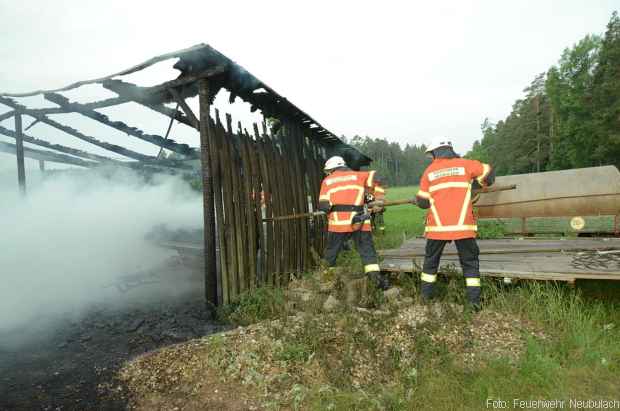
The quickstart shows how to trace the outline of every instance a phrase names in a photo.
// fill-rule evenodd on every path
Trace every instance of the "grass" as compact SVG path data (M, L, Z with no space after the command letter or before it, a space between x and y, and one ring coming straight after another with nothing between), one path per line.
M517 287L507 288L493 284L486 284L487 311L503 313L503 321L518 319L543 331L539 336L522 329L523 353L516 362L502 357L488 358L482 357L469 368L463 368L461 356L448 344L434 337L445 325L471 327L475 324L472 316L465 314L435 322L410 334L412 361L404 361L397 350L386 355L376 340L392 333L396 311L385 317L361 323L359 317L345 309L329 316L316 311L303 317L301 332L287 333L288 327L279 328L274 338L282 345L276 352L278 363L290 370L287 394L269 405L275 409L283 408L318 410L331 409L338 410L485 409L487 400L502 400L512 404L512 399L605 399L620 400L620 381L617 376L620 371L620 306L617 301L590 300L578 289L547 283L528 283ZM386 377L365 385L356 383L355 378L359 364L355 356L362 352L369 352L368 361ZM325 374L315 380L294 375L315 362ZM458 289L447 284L444 299L459 300ZM291 313L274 313L273 318L282 320ZM405 288L410 295L416 297L415 284L413 288ZM250 310L248 320L254 318L254 310ZM239 307L251 307L253 304L240 304Z
M501 359L478 364L478 368L464 371L458 367L458 361L449 361L450 353L446 348L424 340L424 335L416 337L419 347L417 351L419 367L414 377L400 379L406 383L399 386L383 386L373 395L363 398L353 390L326 390L315 392L307 398L311 409L323 409L328 404L332 404L334 409L484 409L487 399L586 398L607 398L620 400L620 380L617 376L620 366L620 285L594 282L578 283L576 288L550 283L530 283L510 288L487 283L484 290L488 307L540 325L549 335L544 339L527 336L525 353L517 364L511 364ZM376 236L377 248L395 248L406 238L423 234L425 211L415 206L403 205L388 208L385 214L386 236ZM496 238L504 235L504 227L500 223L486 221L481 223L479 236L483 238ZM387 190L387 200L393 200L414 197L418 187L397 187ZM447 284L442 291L444 298L458 301L462 299L460 284L455 288ZM408 399L407 390L413 390L413 398ZM425 363L434 365L425 368Z
M220 319L238 325L254 324L248 330L229 336L204 340L204 359L193 350L186 358L198 361L198 367L208 366L231 391L250 392L253 399L264 398L260 406L269 409L338 410L469 410L491 409L489 401L504 401L508 408L513 408L513 400L564 400L566 409L570 399L593 399L620 400L620 285L594 282L580 283L573 287L552 283L530 282L507 286L489 279L483 283L484 309L479 315L457 310L463 299L462 278L447 276L438 285L443 315L431 315L426 322L416 327L403 326L403 314L420 307L417 276L401 275L398 279L403 295L413 301L405 305L389 304L381 293L371 290L367 306L381 314L362 314L345 304L328 313L322 308L326 295L321 290L320 274L308 273L294 286L306 288L312 297L303 304L292 305L291 293L272 288L263 288L244 295L235 303L220 309ZM389 208L385 215L387 235L377 239L378 247L396 247L405 238L422 234L424 210L405 205ZM185 363L178 365L178 372L166 361L166 372L158 386L157 397L173 387L194 385ZM361 269L357 254L345 253L339 263L342 272L355 272ZM388 189L388 199L409 198L415 194L415 186ZM342 299L342 283L337 280L332 293Z

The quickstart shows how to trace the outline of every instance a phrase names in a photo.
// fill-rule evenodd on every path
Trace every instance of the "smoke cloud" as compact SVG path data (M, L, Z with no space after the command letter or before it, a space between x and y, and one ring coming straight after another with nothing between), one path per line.
M0 332L20 326L42 316L76 314L90 303L105 300L112 300L120 293L113 285L117 278L159 265L173 254L146 241L145 237L156 225L165 224L172 229L196 229L202 226L202 211L200 195L189 188L188 184L175 177L158 177L147 184L144 179L127 170L100 172L74 170L57 174L37 181L29 177L28 195L23 199L17 194L16 181L0 181Z

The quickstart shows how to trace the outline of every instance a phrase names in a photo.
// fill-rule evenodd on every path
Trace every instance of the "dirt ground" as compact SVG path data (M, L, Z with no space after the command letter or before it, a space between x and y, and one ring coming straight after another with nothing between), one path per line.
M94 302L81 313L57 317L42 316L11 330L0 330L0 410L77 410L94 409L113 410L124 409L127 405L124 390L114 377L124 362L148 351L222 331L223 327L214 323L205 306L200 278L178 266L171 265L156 275L138 276L118 285L119 298L112 305L108 302Z

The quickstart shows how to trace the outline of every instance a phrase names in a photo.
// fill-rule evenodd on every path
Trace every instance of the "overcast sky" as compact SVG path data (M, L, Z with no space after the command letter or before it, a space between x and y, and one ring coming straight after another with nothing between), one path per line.
M18 92L62 86L75 81L111 74L159 54L206 42L237 62L339 136L367 135L405 144L422 144L439 135L453 139L458 151L465 153L480 136L480 125L486 116L494 122L505 117L522 91L536 75L556 63L562 51L589 33L603 33L614 8L620 8L620 0L508 1L310 1L112 1L54 0L26 1L0 0L0 92ZM168 120L152 113L122 107L106 112L112 117L128 121L150 132L164 135ZM125 145L150 155L157 151L154 147L75 117L64 117L98 138ZM38 124L29 133L35 136L106 154ZM159 68L129 79L147 85L167 80L176 75L170 68L174 60ZM173 138L198 146L198 135L184 126L175 126ZM67 95L79 102L102 96L90 88ZM12 126L11 119L1 125Z

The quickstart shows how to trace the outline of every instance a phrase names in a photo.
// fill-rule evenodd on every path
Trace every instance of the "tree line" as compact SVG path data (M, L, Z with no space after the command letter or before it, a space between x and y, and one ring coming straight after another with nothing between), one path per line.
M407 144L404 148L395 142L390 142L382 138L376 138L355 136L350 139L341 136L341 139L369 157L373 159L371 168L376 171L385 185L392 186L417 185L424 170L431 161L425 155L426 146L422 145L413 145Z
M603 36L587 35L576 44L564 50L558 63L536 77L524 91L525 96L514 103L511 113L504 119L494 124L487 119L481 124L483 139L475 142L468 156L494 165L498 174L511 174L584 167L610 164L620 167L620 20L618 13L614 11Z

